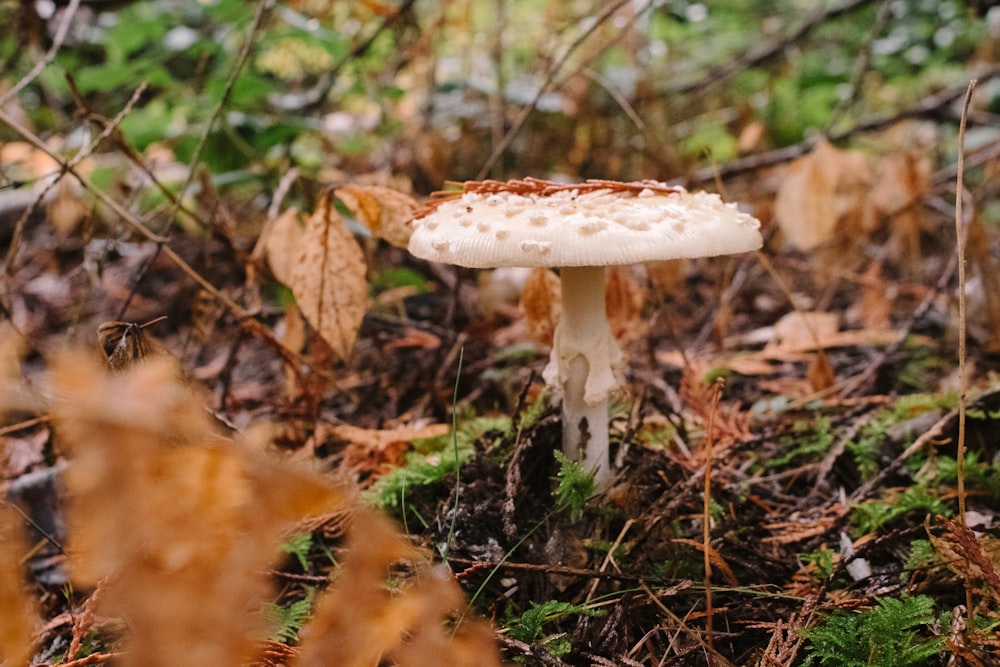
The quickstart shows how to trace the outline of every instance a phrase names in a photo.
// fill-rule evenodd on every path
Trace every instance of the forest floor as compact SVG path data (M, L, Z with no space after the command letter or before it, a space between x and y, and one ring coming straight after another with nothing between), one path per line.
M307 464L325 479L349 481L369 504L384 508L431 563L443 563L479 615L492 621L504 658L529 664L668 665L792 665L810 656L824 664L856 664L848 653L874 655L872 664L996 664L1000 660L997 528L1000 524L997 358L987 352L989 319L981 304L968 321L977 334L967 352L967 406L960 420L953 228L941 214L917 236L918 263L889 260L856 271L843 247L807 254L775 244L771 227L763 253L615 272L608 298L612 324L630 360L624 389L614 402L611 437L614 473L611 488L582 502L562 481L581 482L557 460L562 423L540 376L549 348L532 336L515 299L483 304L488 291L472 270L430 266L391 246L369 242L365 248L372 302L348 360L338 362L315 334L305 334L300 367L292 373L283 347L296 320L288 307L267 306L256 315L261 329L242 326L149 241L119 235L62 236L52 224L29 224L7 281L13 320L25 344L22 372L39 392L46 364L71 340L79 355L99 358L96 333L103 322L121 320L124 302L131 322L167 318L131 333L178 359L187 382L230 435L267 421L275 434L272 456ZM67 448L43 409L10 414L2 431L7 494L28 512L44 535L30 557L32 583L45 624L33 647L37 662L113 659L123 633L122 624L84 614L92 587L69 591L63 533L50 473L65 464ZM348 550L343 512L299 526L307 537L273 573L275 607L287 609L326 587ZM250 275L252 240L205 230L169 241L173 251L223 294L275 290L273 282ZM299 620L288 618L261 662L291 665ZM961 427L965 457L961 511L956 459Z

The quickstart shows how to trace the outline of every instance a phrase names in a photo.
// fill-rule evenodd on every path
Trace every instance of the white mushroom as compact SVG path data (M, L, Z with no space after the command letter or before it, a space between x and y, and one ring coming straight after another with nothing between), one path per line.
M543 266L559 268L562 291L562 319L556 330L550 361L543 374L547 382L560 388L562 397L564 453L594 472L597 488L605 489L610 479L608 416L609 398L618 385L616 373L624 363L624 355L616 344L607 321L604 297L604 266L683 258L707 257L756 250L762 245L758 221L715 195L702 192L691 193L653 181L630 183L595 181L573 185L528 179L522 181L465 183L464 194L438 203L416 219L408 250L423 259L476 268ZM496 225L495 242L454 221L455 210L465 211L481 225Z

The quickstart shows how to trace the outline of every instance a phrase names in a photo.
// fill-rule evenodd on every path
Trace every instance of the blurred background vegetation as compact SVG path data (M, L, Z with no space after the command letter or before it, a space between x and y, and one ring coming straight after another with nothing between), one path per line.
M84 0L76 10L69 30L50 67L16 95L17 116L41 136L61 138L58 148L69 155L92 138L100 126L82 120L118 115L143 81L149 86L120 124L125 143L148 160L203 163L217 188L236 188L241 197L267 196L290 168L325 182L374 172L400 175L420 193L439 188L446 179L534 176L674 179L694 175L695 169L798 144L819 134L841 137L858 124L897 114L938 91L966 83L974 71L995 68L1000 44L1000 10L957 0L735 0L731 2L548 0L365 0L354 2L323 0L255 4L234 0ZM1 94L29 72L50 48L67 0L4 1L0 3L0 40ZM118 160L99 165L94 181L111 187L129 166ZM982 88L991 113L1000 113L1000 88L989 80ZM0 124L0 140L16 140L16 132ZM947 106L932 111L948 116Z

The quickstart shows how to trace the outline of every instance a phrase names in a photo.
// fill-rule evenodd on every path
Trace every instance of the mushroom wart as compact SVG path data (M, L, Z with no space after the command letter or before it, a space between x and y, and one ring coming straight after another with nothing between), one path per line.
M441 193L415 219L408 250L421 259L475 268L546 266L559 269L562 294L562 319L556 329L551 357L543 377L562 391L564 453L594 472L598 488L606 488L611 475L608 448L608 400L617 385L616 372L624 365L624 356L614 340L607 320L604 299L604 267L651 261L718 256L760 249L762 241L757 220L714 194L688 191L654 181L631 182L589 181L579 184L564 184L534 179L505 182L489 181L465 183L461 192Z

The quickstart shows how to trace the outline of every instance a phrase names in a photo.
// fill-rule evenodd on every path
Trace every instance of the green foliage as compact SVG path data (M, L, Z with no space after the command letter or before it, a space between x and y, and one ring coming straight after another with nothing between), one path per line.
M814 577L820 581L826 581L831 577L834 571L834 550L827 548L812 553L800 554L799 556L804 562L812 564L815 569Z
M603 615L602 611L589 609L583 606L554 600L549 600L542 603L532 602L530 608L517 617L513 617L509 609L506 623L510 636L515 639L530 644L536 642L552 656L558 657L568 654L572 648L568 638L563 634L543 636L544 626L561 618L572 615L581 615L595 617Z
M918 511L923 515L927 514L948 516L951 512L948 504L923 485L916 485L906 488L892 496L889 500L875 499L855 505L852 511L852 520L861 535L875 532L890 521L909 512Z
M273 602L266 603L261 611L274 629L269 636L270 641L281 642L289 644L298 640L298 632L310 616L313 602L316 592L316 588L308 587L305 598L285 607Z
M928 566L937 562L938 558L935 549L929 540L914 540L911 544L910 553L904 565L904 569L908 572Z
M783 455L772 459L767 462L767 468L780 468L799 458L805 458L810 460L816 456L826 453L835 440L830 421L827 417L820 416L813 425L805 421L796 423L791 443L793 447Z
M308 555L313 543L313 535L309 532L295 534L285 542L281 548L284 553L294 556L304 571L308 571Z
M569 509L571 521L577 521L582 514L587 501L594 494L594 475L585 470L581 462L569 459L559 451L555 451L554 454L560 466L557 476L558 483L555 492L557 506L560 510Z
M995 498L1000 497L1000 468L980 460L979 452L967 452L964 461L964 476L966 488L984 491L991 497ZM957 479L957 460L953 457L942 456L938 459L937 473L934 480L936 484L954 487Z
M450 434L414 442L414 451L407 454L405 464L391 471L377 480L365 495L367 502L384 509L402 509L406 497L416 489L439 483L447 476L455 473L457 467L469 460L474 454L474 441L490 431L505 433L510 429L510 419L506 417L477 417L463 421L463 425L454 434Z
M924 596L878 599L874 608L858 613L841 611L826 616L820 624L805 633L808 640L806 664L834 667L918 667L937 663L933 658L943 650L943 638L930 636L920 630L935 623L933 599Z

